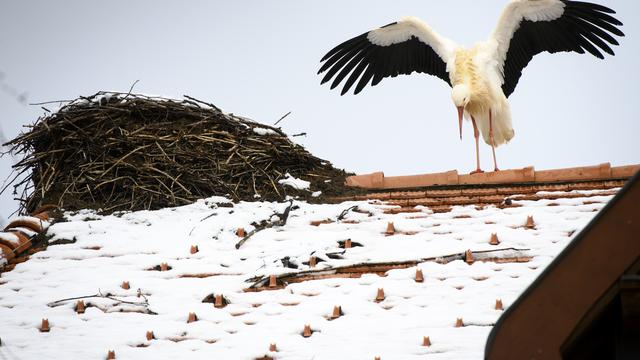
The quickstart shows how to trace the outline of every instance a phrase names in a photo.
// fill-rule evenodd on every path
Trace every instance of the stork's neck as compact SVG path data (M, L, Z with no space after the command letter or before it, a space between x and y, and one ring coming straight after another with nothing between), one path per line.
M477 68L473 60L477 50L469 50L460 48L456 51L455 58L455 68L452 74L452 81L453 85L466 85L473 90L479 78Z

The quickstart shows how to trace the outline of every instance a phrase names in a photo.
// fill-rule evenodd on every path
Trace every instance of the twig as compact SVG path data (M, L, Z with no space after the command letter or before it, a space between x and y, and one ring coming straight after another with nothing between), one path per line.
M291 112L290 110L288 113L287 113L283 116L277 121L275 122L273 126L275 126L283 120L292 113Z
M123 101L127 99L131 94L133 90L133 89L135 86L140 80L136 80L131 86L128 92L124 98L122 99Z
M35 106L51 104L62 103L69 103L75 100L58 100L56 101L50 101L35 103L29 103L30 106Z
M278 220L273 222L269 222L263 225L259 225L255 227L255 229L246 234L235 246L236 249L238 249L250 238L257 233L263 230L274 227L278 226L282 226L286 225L291 209L293 206L293 200L289 200L290 204L289 205L282 214L275 212L271 217L275 214L278 218Z
M339 216L337 217L337 221L339 221L343 220L350 211L353 210L357 209L359 207L356 205L344 210L343 210Z
M325 278L332 276L341 277L354 277L350 274L381 273L385 273L390 270L412 267L424 262L431 262L446 263L457 260L465 260L466 252L437 257L433 257L397 262L371 263L363 263L347 266L304 271L281 274L277 277L278 283L295 283L310 280ZM487 256L488 254L514 251L520 256L504 257L504 259L527 260L531 259L523 253L531 249L503 248L503 249L479 251L472 252L476 261L489 261L495 259L500 259L500 257L494 258ZM251 291L258 291L269 282L269 276L261 276L245 280L254 283L246 290Z
M221 109L210 103L205 102L195 98L187 95L182 95L186 98L195 102L203 104L208 106L220 112L221 112Z
M109 293L103 294L99 291L97 294L82 296L68 298L55 301L48 303L47 306L54 307L59 304L69 301L82 299L93 298L105 298L121 303L135 305L148 306L148 299L143 296L145 300L144 302L134 302L122 300L117 298L113 296Z

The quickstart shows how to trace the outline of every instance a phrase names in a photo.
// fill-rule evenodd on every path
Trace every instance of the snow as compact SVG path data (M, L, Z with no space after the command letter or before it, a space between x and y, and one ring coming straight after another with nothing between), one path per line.
M105 358L108 350L114 350L118 359L253 359L268 354L276 359L407 359L481 359L488 334L502 312L493 308L499 297L507 308L612 197L606 196L552 200L558 206L547 206L551 201L513 201L522 207L499 209L491 206L478 211L474 206L456 207L450 213L438 213L386 214L391 207L377 202L347 202L339 204L315 205L296 201L285 226L266 229L255 234L238 251L236 229L254 230L253 224L283 212L289 203L242 202L229 207L228 199L215 197L182 207L102 216L89 211L66 214L66 221L53 224L48 231L51 243L70 242L51 246L0 277L1 357L28 359L36 358L85 359ZM513 248L521 248L532 260L526 263L474 262L471 266L461 261L419 263L425 278L423 283L414 282L415 267L390 271L384 276L366 274L359 278L333 278L290 284L284 289L245 293L255 277L309 270L305 263L312 254L323 260L316 269L366 263L422 259L464 252ZM222 294L231 303L220 309L201 301L210 294ZM97 295L83 300L89 306L84 314L74 313L75 300L56 302L65 298ZM345 250L338 247L338 241L349 239L364 246ZM344 315L336 320L327 320L334 306L341 305ZM43 334L37 330L43 317L49 319L51 331ZM537 228L527 231L523 226L528 215L533 215ZM394 222L397 235L385 236L387 222ZM300 336L306 323L315 331L309 339ZM501 244L495 247L488 244L491 233L497 233ZM281 259L286 256L300 268L284 268ZM378 303L374 301L378 288L384 288L386 299ZM165 262L172 268L165 272L149 270ZM349 211L341 222L336 217L354 205L359 211ZM330 259L326 253L344 252L343 259ZM335 222L313 227L310 222L327 219ZM433 346L421 347L423 336L429 336ZM195 312L199 321L187 323L188 313ZM153 330L156 340L146 341L145 332ZM269 343L276 343L279 352L268 353ZM456 318L462 318L466 326L454 328ZM130 281L130 290L120 288L123 281ZM190 246L197 245L200 252L190 254Z
M289 186L297 190L309 190L310 186L310 183L311 182L296 178L292 176L288 173L285 173L285 178L278 181L278 183L279 183L285 186Z
M9 241L7 242L12 243L18 245L20 242L18 236L12 233L6 232L0 232L0 240Z
M266 135L277 135L277 132L271 129L254 127L253 130L253 132L259 135L265 136Z

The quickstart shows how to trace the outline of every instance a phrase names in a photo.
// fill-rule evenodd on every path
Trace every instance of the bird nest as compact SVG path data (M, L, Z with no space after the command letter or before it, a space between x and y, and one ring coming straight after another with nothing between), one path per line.
M292 195L308 199L323 199L321 195L337 195L348 191L344 186L345 172L314 156L294 142L278 128L258 123L248 119L224 113L216 106L185 96L184 100L177 100L120 93L100 92L92 96L79 98L65 105L59 111L42 116L29 130L8 143L11 153L23 155L23 159L14 167L17 174L11 183L16 193L20 189L23 210L31 211L44 204L55 204L67 210L99 209L106 213L124 210L155 209L188 204L198 199L217 195L230 197L234 200L259 200L278 201ZM298 189L280 183L292 178L310 181L310 189Z

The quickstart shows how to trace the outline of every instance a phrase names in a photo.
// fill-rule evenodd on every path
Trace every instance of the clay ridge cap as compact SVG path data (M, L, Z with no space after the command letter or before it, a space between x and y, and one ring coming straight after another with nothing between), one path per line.
M610 163L599 164L601 165L537 171L532 167L469 175L461 175L455 170L439 173L405 176L385 177L383 172L348 177L345 183L349 186L373 190L402 189L433 187L446 187L466 185L474 185L478 186L489 185L519 185L547 183L558 183L580 181L627 180L640 170L640 165L634 165L615 167L611 167Z

